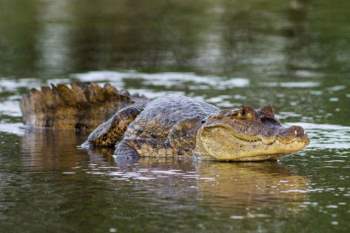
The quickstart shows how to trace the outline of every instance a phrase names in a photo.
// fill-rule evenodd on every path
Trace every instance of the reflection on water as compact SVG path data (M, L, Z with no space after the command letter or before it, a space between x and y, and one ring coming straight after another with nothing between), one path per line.
M348 20L341 12L349 7L348 1L342 0L331 7L337 10L327 11L328 1L318 1L316 5L307 0L291 0L286 2L265 0L244 2L226 0L216 1L199 1L190 2L182 0L139 2L103 0L87 4L82 1L53 1L45 0L42 5L37 1L20 1L21 4L2 0L0 19L0 59L1 63L0 74L4 76L27 77L40 77L44 78L65 75L76 71L116 68L120 69L169 70L176 71L181 70L225 74L248 75L255 78L261 77L261 71L266 75L277 76L302 77L307 72L316 75L328 67L349 71L347 60L349 49L346 42L349 38L347 28L343 26Z
M193 184L198 191L203 192L202 196L216 196L240 203L252 203L272 199L285 199L291 201L304 200L307 192L307 180L305 177L294 175L284 167L275 162L257 163L216 163L201 161L193 161L192 158L163 158L158 159L144 158L129 164L120 164L112 158L113 149L101 148L94 150L88 151L89 158L86 158L84 151L77 146L83 141L84 137L78 136L73 132L67 131L40 130L26 131L22 139L22 154L26 156L22 159L23 165L34 171L66 170L62 174L75 174L77 169L82 169L79 165L84 159L88 166L84 171L90 174L109 176L116 178L143 180L154 180L158 183L161 178L172 178L175 180L187 179L195 181Z
M23 154L23 165L27 167L32 170L51 170L74 167L80 160L83 153L78 151L76 148L80 143L79 138L74 132L61 130L63 131L54 132L53 130L28 130L25 134L22 139L22 149L21 153Z
M307 178L293 174L285 168L275 163L240 164L218 163L200 164L198 172L201 176L208 177L212 177L212 182L201 182L198 184L203 196L208 198L219 197L222 201L222 205L226 207L238 205L246 205L251 207L253 205L269 205L275 201L280 202L281 206L286 205L293 205L297 208L299 204L307 199Z
M331 1L291 0L287 1L269 0L236 1L228 0L209 1L161 0L142 1L116 0L87 1L50 0L0 0L0 232L78 232L307 232L347 232L349 228L350 166L349 92L350 48L349 14L350 2L346 0ZM18 101L21 95L42 84L68 82L72 80L110 82L118 87L153 97L175 92L206 100L222 107L231 107L247 104L256 107L269 104L274 106L282 122L296 122L304 127L310 136L311 144L306 150L275 163L252 164L208 163L181 158L164 160L142 159L132 164L115 163L108 150L86 151L77 148L85 136L69 132L37 131L28 132L21 123Z

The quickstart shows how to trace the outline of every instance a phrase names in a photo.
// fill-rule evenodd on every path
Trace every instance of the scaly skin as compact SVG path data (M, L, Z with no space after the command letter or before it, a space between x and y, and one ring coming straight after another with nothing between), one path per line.
M92 116L92 122L103 121L112 111L116 113L107 121L99 125L89 136L83 147L115 147L115 155L119 158L134 158L140 156L163 157L182 155L188 156L194 154L204 159L228 161L251 161L274 160L283 155L289 154L303 149L309 142L308 138L301 127L293 126L288 128L284 127L276 120L271 107L265 107L259 110L255 110L247 106L232 110L222 110L208 103L184 96L165 96L153 100L125 95L121 96L117 91L110 92L114 99L109 99L109 95L101 94L94 96L102 96L99 101L100 108L96 108L96 101L82 101L79 94L73 95L69 88L60 87L58 104L52 104L54 111L48 111L47 103L42 100L43 96L47 96L45 88L41 92L37 91L22 99L22 106L25 121L35 125L62 128L76 128L81 125L81 121L90 126L95 124L86 121ZM88 106L88 112L94 112L94 114L77 114L77 108L82 111L81 102ZM62 109L69 110L74 113L66 125ZM110 89L109 85L108 88L100 88L98 93L103 93ZM79 93L90 93L91 86ZM101 116L95 118L97 111L102 111ZM47 124L48 120L55 124ZM111 104L114 109L108 109ZM46 119L45 125L41 120ZM71 98L74 104L70 103Z
M23 120L26 125L32 127L39 128L72 129L90 131L107 119L115 112L124 107L135 102L139 97L130 96L128 92L124 91L119 91L114 87L109 84L107 84L102 87L93 83L72 83L71 85L59 84L56 86L51 84L51 87L43 86L40 90L32 89L27 95L23 96L20 103L20 107L23 115Z
M120 144L127 144L131 149L135 150L138 155L145 156L157 156L159 157L191 154L195 145L195 139L198 128L201 126L201 121L205 120L209 115L217 113L220 110L214 106L204 102L196 100L183 96L166 96L151 101L134 121L128 127ZM115 153L118 155L124 152L117 146Z

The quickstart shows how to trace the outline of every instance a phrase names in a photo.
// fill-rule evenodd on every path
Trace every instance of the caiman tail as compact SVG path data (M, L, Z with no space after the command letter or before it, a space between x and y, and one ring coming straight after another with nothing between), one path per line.
M117 89L109 84L105 84L103 87L93 83L75 83L71 84L65 84L51 85L51 87L45 86L39 90L33 89L21 99L20 106L22 113L24 123L30 127L39 128L72 129L79 130L90 131L107 119L114 113L120 109L135 102L139 97L132 96L126 91Z

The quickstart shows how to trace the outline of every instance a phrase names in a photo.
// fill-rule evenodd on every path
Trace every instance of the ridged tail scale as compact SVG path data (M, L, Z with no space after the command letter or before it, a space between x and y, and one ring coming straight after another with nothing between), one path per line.
M127 91L120 91L108 83L103 86L103 87L94 83L73 83L71 84L61 84L41 87L41 90L33 89L21 99L20 106L23 116L23 121L28 127L41 128L72 129L81 130L91 131L102 122L109 118L113 114L122 108L135 102Z

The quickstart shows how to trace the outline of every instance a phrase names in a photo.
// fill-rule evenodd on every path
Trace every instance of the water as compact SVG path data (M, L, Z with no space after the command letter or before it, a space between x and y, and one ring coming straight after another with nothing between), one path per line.
M284 1L270 0L236 1L222 0L186 1L182 0L122 1L103 0L99 1L0 0L0 232L348 232L350 228L350 122L349 57L350 51L349 2L344 0L333 2L322 0L316 1L300 0ZM50 83L68 82L72 80L110 82L119 87L151 97L161 96L167 93L179 93L202 99L223 107L235 107L245 103L257 107L272 103L283 123L302 125L311 137L311 144L305 151L282 159L277 163L222 163L195 161L186 158L168 159L143 159L132 165L117 164L106 150L86 152L77 148L86 136L62 131L28 131L23 129L18 103L20 96L31 88Z

